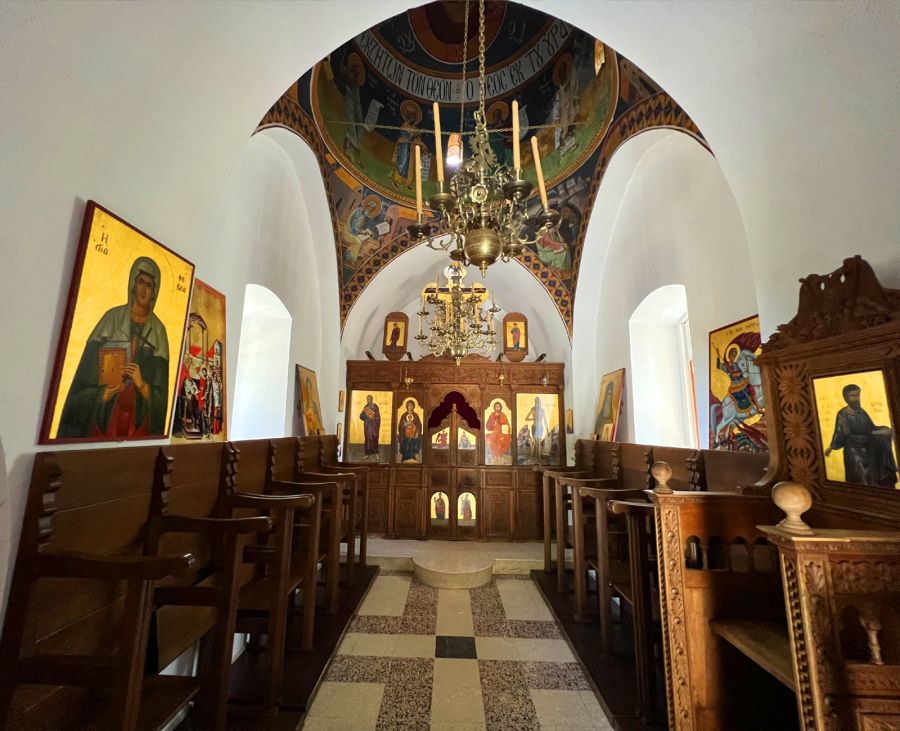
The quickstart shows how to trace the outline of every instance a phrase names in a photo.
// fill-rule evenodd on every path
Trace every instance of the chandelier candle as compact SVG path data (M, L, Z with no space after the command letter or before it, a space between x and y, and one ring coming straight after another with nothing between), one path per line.
M450 136L446 163L459 165L445 182L440 127L440 110L437 102L433 103L435 143L437 150L438 192L430 196L431 222L425 223L422 211L419 153L416 147L417 221L406 228L412 244L424 243L430 248L448 253L453 262L465 265L472 263L484 274L496 260L509 261L522 255L526 246L534 244L549 231L559 227L560 213L549 208L536 142L532 139L537 179L541 187L542 210L535 216L529 216L527 201L535 186L524 179L521 167L519 105L517 100L512 101L514 165L512 169L498 158L491 145L485 108L486 94L484 0L478 0L479 17L478 88L478 104L473 113L475 125L468 142L472 154L461 160L462 122L466 102L461 103L461 131ZM465 40L462 58L468 58Z
M539 152L537 136L532 136L531 143L533 153L536 175L542 204L544 211L548 211L549 207L544 178L543 177Z
M434 129L436 154L437 172L437 179L439 184L444 183L443 154L441 136L440 115L438 102L433 102Z
M512 116L513 132L512 136L513 150L513 165L515 170L521 170L520 144L519 137L520 133L519 124L519 107L518 100L512 100Z

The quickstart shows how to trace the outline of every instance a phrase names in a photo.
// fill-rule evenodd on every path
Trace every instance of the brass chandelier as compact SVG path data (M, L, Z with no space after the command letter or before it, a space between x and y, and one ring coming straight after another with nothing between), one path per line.
M434 103L436 162L439 191L428 199L428 204L438 215L437 222L447 224L436 228L425 222L422 202L420 148L415 147L415 163L417 206L417 221L407 228L413 243L425 243L434 250L449 251L450 259L463 264L470 263L478 267L483 276L489 266L499 259L508 261L520 255L526 245L532 244L560 223L559 212L549 208L536 137L530 138L542 206L541 212L531 220L525 204L534 186L523 178L519 144L520 133L518 100L512 102L513 169L500 163L490 145L485 112L485 29L484 0L479 0L479 94L478 109L474 111L475 131L470 143L471 154L450 178L448 185L445 181L438 102ZM463 63L463 74L467 61L468 25L468 0L466 0Z
M442 287L436 281L425 286L422 295L422 310L417 313L419 318L419 332L415 339L428 349L436 357L448 352L457 365L470 352L489 354L497 345L494 317L500 310L492 298L490 308L484 308L488 299L488 292L483 284L477 283L469 287L463 286L462 279L467 275L462 262L455 262L444 270L448 283ZM425 308L430 304L434 310L433 315ZM422 331L426 325L429 330L428 336Z

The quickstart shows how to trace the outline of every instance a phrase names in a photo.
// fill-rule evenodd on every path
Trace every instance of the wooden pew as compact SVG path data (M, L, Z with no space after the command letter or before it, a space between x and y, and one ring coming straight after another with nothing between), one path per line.
M159 448L154 473L152 498L150 502L144 552L153 556L173 545L194 545L201 559L199 570L187 579L155 589L157 654L158 667L162 668L200 642L199 673L205 679L198 700L199 722L205 727L224 730L228 709L228 689L238 608L241 598L253 597L265 580L244 564L244 549L249 536L281 532L281 520L258 516L229 519L230 506L219 499L219 483L231 472L224 466L228 463L224 444L186 445Z
M367 564L367 549L369 505L369 479L370 471L369 467L362 465L350 465L338 462L337 458L338 448L338 440L335 435L322 435L317 438L319 446L319 461L317 471L321 473L332 475L346 473L351 473L357 475L358 506L354 531L359 537L358 564L364 568ZM305 464L302 454L301 461Z
M321 522L319 554L323 561L325 572L326 602L329 612L334 613L338 610L340 582L340 547L342 542L353 543L349 517L355 506L352 496L355 492L355 475L317 473L305 469L301 459L319 460L316 453L303 455L300 450L301 438L286 437L270 440L274 450L274 457L269 466L270 472L269 491L274 494L288 494L302 492L315 495L321 504ZM348 565L351 556L348 550Z
M662 658L660 612L659 567L654 505L649 499L650 492L646 491L639 497L627 500L609 500L607 507L612 514L624 516L628 541L627 558L627 578L615 570L615 561L611 567L611 592L632 608L636 685L638 693L638 715L651 724L658 721L657 658ZM714 484L731 485L731 491L739 492L739 485L749 484L759 478L765 467L767 456L763 455L670 447L654 446L652 452L654 463L650 471L656 483L653 492L670 493L674 490L698 492L703 490L712 478Z
M632 608L635 669L637 692L637 714L650 724L655 724L658 718L656 701L654 647L661 639L659 615L658 565L653 504L642 500L613 500L607 502L610 514L625 516L628 542L628 563L629 571L627 581L611 577L611 591Z
M89 726L108 729L161 728L199 693L198 679L143 673L153 606L153 589L161 580L182 578L194 569L194 558L186 552L147 557L141 555L144 525L149 504L156 447L38 453L35 459L0 647L0 727L11 729L85 728Z
M596 571L602 642L606 652L610 646L611 612L611 581L613 573L625 579L627 575L626 532L624 520L611 517L606 508L606 500L638 497L649 487L651 450L649 446L620 443L612 448L613 471L611 477L589 478L564 477L559 480L561 487L572 491L572 526L567 532L571 537L566 540L574 549L575 565L576 620L588 621L587 572L589 568ZM594 522L594 531L586 531L585 524ZM590 510L589 514L585 511L586 504Z
M581 439L575 443L575 464L571 466L556 466L534 465L532 469L541 474L542 489L544 567L546 574L553 571L552 547L555 541L558 545L559 527L556 523L557 516L562 513L557 505L557 490L558 478L564 475L573 476L593 476L595 465L595 456L597 441ZM558 576L565 574L565 553L557 546L557 559L556 564ZM558 590L563 591L565 586L558 580Z
M767 668L780 682L791 683L790 656L780 583L774 552L757 526L777 522L777 511L767 496L711 492L675 492L671 494L655 493L651 496L656 506L659 550L664 570L660 577L664 643L668 660L666 667L670 728L715 729L740 727L741 719L733 698L742 691L723 679L738 676L727 643L720 635L752 635L752 641L770 645L779 659Z
M701 456L704 486L700 489L716 492L745 492L751 486L762 480L769 463L769 455L765 453L734 452L719 450L708 450L704 449ZM670 483L674 490L685 489L674 483ZM665 462L664 457L659 458Z
M301 648L312 649L314 627L316 571L321 518L321 502L312 494L272 494L271 473L276 448L269 439L225 444L224 477L220 482L219 502L230 518L240 514L267 514L276 520L273 531L256 544L243 547L243 563L255 567L256 580L242 591L238 605L235 631L250 634L253 651L261 649L261 638L265 636L265 650L262 660L263 674L257 687L257 697L251 701L268 713L274 713L281 700L289 611L298 592L303 591Z

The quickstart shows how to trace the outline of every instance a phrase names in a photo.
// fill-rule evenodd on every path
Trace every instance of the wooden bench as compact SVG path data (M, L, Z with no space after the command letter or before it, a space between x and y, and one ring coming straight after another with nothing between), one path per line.
M556 505L557 478L564 475L573 476L591 476L595 470L595 455L597 442L585 439L576 440L574 451L575 464L571 466L552 466L536 465L532 468L541 475L542 492L544 571L549 574L553 571L552 546L558 542L558 528L555 520L558 513ZM565 571L565 560L564 551L560 552L557 544L557 557L556 564L558 572L560 565Z
M674 704L670 698L669 725L674 728L722 729L740 723L732 696L741 691L723 678L740 676L726 647L728 640L720 638L715 622L722 622L726 636L734 637L729 628L741 627L777 650L783 658L787 640L787 626L784 615L782 594L774 551L757 525L773 523L778 512L767 496L712 492L698 493L675 492L671 494L654 493L653 498L659 517L657 522L660 557L665 568L661 577L661 609L665 634L667 685L676 695ZM779 664L775 675L780 681L786 679L784 664Z
M176 551L156 556L143 556L144 528L150 503L157 447L39 453L35 458L0 650L0 726L11 729L90 728L121 729L161 729L201 691L201 679L143 673L154 606L154 588L164 581L179 581L195 572L196 560L188 551Z
M370 467L362 465L350 465L338 462L338 440L336 436L322 436L317 437L319 448L318 453L319 459L317 471L329 475L350 473L356 475L357 481L357 507L354 529L354 534L359 536L358 562L361 567L367 566L367 549L369 514L369 489ZM301 451L300 460L305 464L306 462L302 454L305 450L303 446L304 442L301 438Z
M249 634L251 651L262 656L256 660L264 671L257 679L254 698L240 698L243 704L249 703L271 714L275 712L281 700L289 618L298 593L303 591L301 649L312 649L315 615L316 567L320 557L318 552L321 518L321 501L311 494L272 494L271 471L275 449L270 440L256 440L235 445L226 443L219 496L220 508L232 517L263 512L275 520L274 529L254 545L245 546L242 555L244 564L254 567L254 581L242 589L238 604L235 631ZM264 653L262 640L265 636Z
M331 614L337 611L340 593L341 543L348 543L348 577L352 566L349 546L354 542L350 519L351 511L356 509L355 494L356 476L349 473L326 474L304 469L304 456L300 450L301 440L309 438L286 437L270 440L275 452L269 466L269 491L274 494L288 494L303 492L315 495L321 503L321 523L319 549L318 553L324 565L326 606ZM317 452L312 450L313 459L318 460Z
M572 506L571 526L564 529L567 544L574 549L574 566L576 617L579 621L588 621L588 570L596 571L599 612L601 620L601 634L604 651L608 651L610 638L611 616L611 599L610 584L613 574L626 580L628 574L627 565L626 532L624 520L612 517L605 508L608 499L638 497L650 486L650 446L620 443L609 447L612 458L612 474L607 477L584 478L564 476L559 479L560 492L569 491L568 499ZM600 448L610 443L599 442Z
M612 594L631 607L637 698L636 714L650 724L656 723L659 717L656 696L656 668L654 646L661 643L659 612L658 565L653 504L643 500L613 500L607 501L608 512L625 517L628 545L628 575L626 580L613 575L610 581Z
M173 542L177 545L186 541L198 546L198 555L203 557L198 571L186 581L160 587L155 591L157 656L161 668L200 642L199 666L201 675L207 678L198 701L200 720L211 728L225 729L228 706L228 688L238 607L242 597L254 591L258 580L252 571L242 566L244 549L248 538L277 530L278 521L257 515L240 519L228 517L229 507L220 500L219 489L225 452L223 444L187 445L159 448L154 474L152 497L147 522L145 553L154 556Z

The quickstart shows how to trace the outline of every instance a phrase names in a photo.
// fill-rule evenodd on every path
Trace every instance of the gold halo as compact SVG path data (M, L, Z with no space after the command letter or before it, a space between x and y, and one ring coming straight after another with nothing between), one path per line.
M376 194L370 194L363 199L362 206L364 212L369 218L373 218L381 214L383 207L383 202ZM374 213L370 214L368 211L368 206L370 201L375 203L377 207Z
M360 70L361 77L358 85L360 86L364 83L366 76L365 67L359 55L355 52L351 52L347 59L347 69L351 72L356 68Z
M418 125L422 119L422 111L420 106L415 102L409 99L406 99L400 103L400 112L402 120L405 122L409 111L413 112L415 116L413 124Z
M571 53L567 52L561 55L554 64L552 77L555 85L562 86L565 82L569 72L573 66L574 61Z
M733 363L737 355L741 352L737 345L733 345L726 349L726 360Z
M501 111L501 121L505 121L509 115L509 107L505 101L496 101L489 106L486 113L486 118L489 123L493 119L495 111Z

